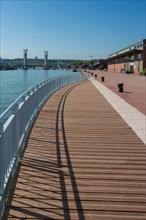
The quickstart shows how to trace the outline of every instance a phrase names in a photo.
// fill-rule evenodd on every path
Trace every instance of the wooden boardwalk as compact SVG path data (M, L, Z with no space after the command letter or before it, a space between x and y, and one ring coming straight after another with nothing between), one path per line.
M31 132L23 158L20 162L18 170L15 176L11 191L4 211L3 220L10 219L32 219L83 220L139 220L146 219L146 147L142 142L128 126L113 108L90 82L86 82L68 86L55 93L48 101L40 113Z

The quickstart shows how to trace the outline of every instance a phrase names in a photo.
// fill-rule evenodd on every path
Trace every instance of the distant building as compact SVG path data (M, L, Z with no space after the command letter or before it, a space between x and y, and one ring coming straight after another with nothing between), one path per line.
M108 71L116 73L123 72L138 74L143 71L146 67L146 39L143 39L143 40L137 43L131 45L118 51L114 53L109 55L107 59L108 65Z
M107 69L107 64L106 60L103 59L99 59L95 61L94 64L89 66L88 68L91 70L100 69L100 70Z

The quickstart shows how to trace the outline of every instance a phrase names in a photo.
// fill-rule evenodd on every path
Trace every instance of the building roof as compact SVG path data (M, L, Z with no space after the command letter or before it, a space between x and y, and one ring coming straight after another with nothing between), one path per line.
M136 54L141 52L143 50L137 49L133 49L119 54L115 54L115 56L108 57L107 60L111 60L117 58L121 58L125 56Z
M131 45L129 45L129 46L115 52L109 55L108 58L113 57L114 57L119 54L122 54L126 52L131 51L134 49L140 50L139 49L139 48L143 49L143 43L146 39L144 39L140 41Z

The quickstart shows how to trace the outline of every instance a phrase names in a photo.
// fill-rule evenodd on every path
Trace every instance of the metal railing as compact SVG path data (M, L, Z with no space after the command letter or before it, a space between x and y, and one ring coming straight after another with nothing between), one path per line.
M5 200L10 188L11 182L15 173L17 166L22 154L29 131L38 113L48 98L55 92L61 88L67 85L87 79L89 76L86 74L77 73L58 77L47 80L40 83L36 85L29 89L24 93L11 105L6 109L0 117L0 217L4 206Z

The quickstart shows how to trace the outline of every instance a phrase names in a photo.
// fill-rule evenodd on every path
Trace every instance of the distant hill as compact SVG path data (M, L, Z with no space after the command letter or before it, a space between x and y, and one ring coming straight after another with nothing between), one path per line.
M54 69L63 68L77 68L85 63L87 61L82 60L78 60L58 59L49 59L47 63L47 67L51 69L54 68ZM21 58L18 58L14 59L0 59L0 69L3 69L4 67L11 68L22 68L23 66L23 59ZM27 64L28 68L43 67L44 67L44 59L30 59L30 57L27 61Z
M47 63L47 69L76 69L81 68L88 69L102 69L107 68L107 64L105 60L102 59L98 60L77 60L59 59L49 59ZM23 59L21 58L18 58L14 59L0 59L0 70L5 70L12 69L23 68ZM43 68L44 66L44 59L39 59L37 58L33 59L29 58L27 61L27 67L30 68Z

